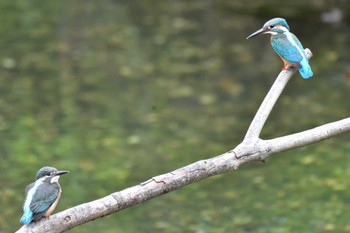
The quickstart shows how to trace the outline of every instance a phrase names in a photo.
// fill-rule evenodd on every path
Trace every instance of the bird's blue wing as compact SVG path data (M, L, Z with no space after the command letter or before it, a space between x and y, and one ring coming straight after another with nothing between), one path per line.
M280 35L272 36L271 42L273 49L282 57L289 62L297 67L300 73L303 78L309 78L313 76L313 73L311 68L305 51L302 45L296 36L292 33L287 32Z
M273 36L272 35L271 44L276 53L283 57L286 60L292 64L299 65L297 64L303 60L303 49L298 39L297 39L291 32L289 37L288 37L284 34L279 35L275 36ZM297 46L301 46L301 48L299 47ZM290 40L292 39L293 41Z
M34 214L39 213L45 212L53 203L57 198L59 194L59 186L57 185L50 185L41 190L37 190L30 204L30 209Z

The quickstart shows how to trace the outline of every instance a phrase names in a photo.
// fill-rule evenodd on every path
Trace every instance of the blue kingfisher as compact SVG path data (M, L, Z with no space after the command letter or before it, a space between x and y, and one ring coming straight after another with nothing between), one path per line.
M24 224L28 224L33 221L37 221L44 217L49 217L56 207L61 195L62 190L60 185L58 182L60 175L69 173L69 171L59 171L53 167L46 166L42 168L37 172L36 177L36 181L28 185L25 190L25 201L23 205L23 209L24 213L20 220Z
M298 39L294 34L289 31L290 29L285 19L281 18L273 18L265 23L263 27L257 31L247 37L247 39L256 36L260 34L271 34L271 43L272 47L276 53L280 56L284 63L283 70L287 69L287 66L297 67L302 77L306 79L312 77L313 75L306 53L302 45Z

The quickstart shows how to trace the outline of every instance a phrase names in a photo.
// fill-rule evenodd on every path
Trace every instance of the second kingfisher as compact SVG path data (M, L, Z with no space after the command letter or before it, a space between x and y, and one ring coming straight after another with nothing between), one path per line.
M58 171L56 168L47 166L42 168L37 172L36 177L36 181L27 186L25 190L26 195L24 204L23 205L23 209L24 213L20 221L24 224L28 224L33 221L37 221L44 217L49 217L55 208L60 198L62 190L58 180L61 175L69 173L68 171Z
M285 19L281 18L273 18L265 23L263 27L246 38L248 39L252 37L256 36L260 34L271 34L271 44L276 53L280 56L284 63L283 69L287 69L288 65L295 67L297 67L302 77L306 79L312 77L313 73L311 68L305 51L302 45L298 39L294 34L289 31L290 29Z

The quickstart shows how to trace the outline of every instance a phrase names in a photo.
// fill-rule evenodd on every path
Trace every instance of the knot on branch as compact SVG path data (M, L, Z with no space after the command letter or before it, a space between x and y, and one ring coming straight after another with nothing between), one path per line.
M310 49L309 48L305 48L305 51L308 58L310 60L313 55Z

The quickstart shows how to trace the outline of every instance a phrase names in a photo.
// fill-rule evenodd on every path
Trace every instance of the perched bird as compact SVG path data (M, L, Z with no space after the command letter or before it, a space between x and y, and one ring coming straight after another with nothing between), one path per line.
M289 31L290 29L285 19L281 18L273 18L265 23L263 27L257 31L247 37L247 39L256 36L260 34L271 34L271 44L276 53L280 56L284 63L283 71L288 65L290 66L297 67L302 77L306 79L312 77L313 75L306 53L302 45L298 39L294 34Z
M33 221L37 221L44 217L49 217L56 207L61 195L62 190L60 185L58 182L60 175L69 173L69 171L58 171L56 168L47 166L42 168L37 172L36 177L36 181L28 185L25 190L25 201L23 205L23 209L24 213L20 220L24 224L28 224Z

